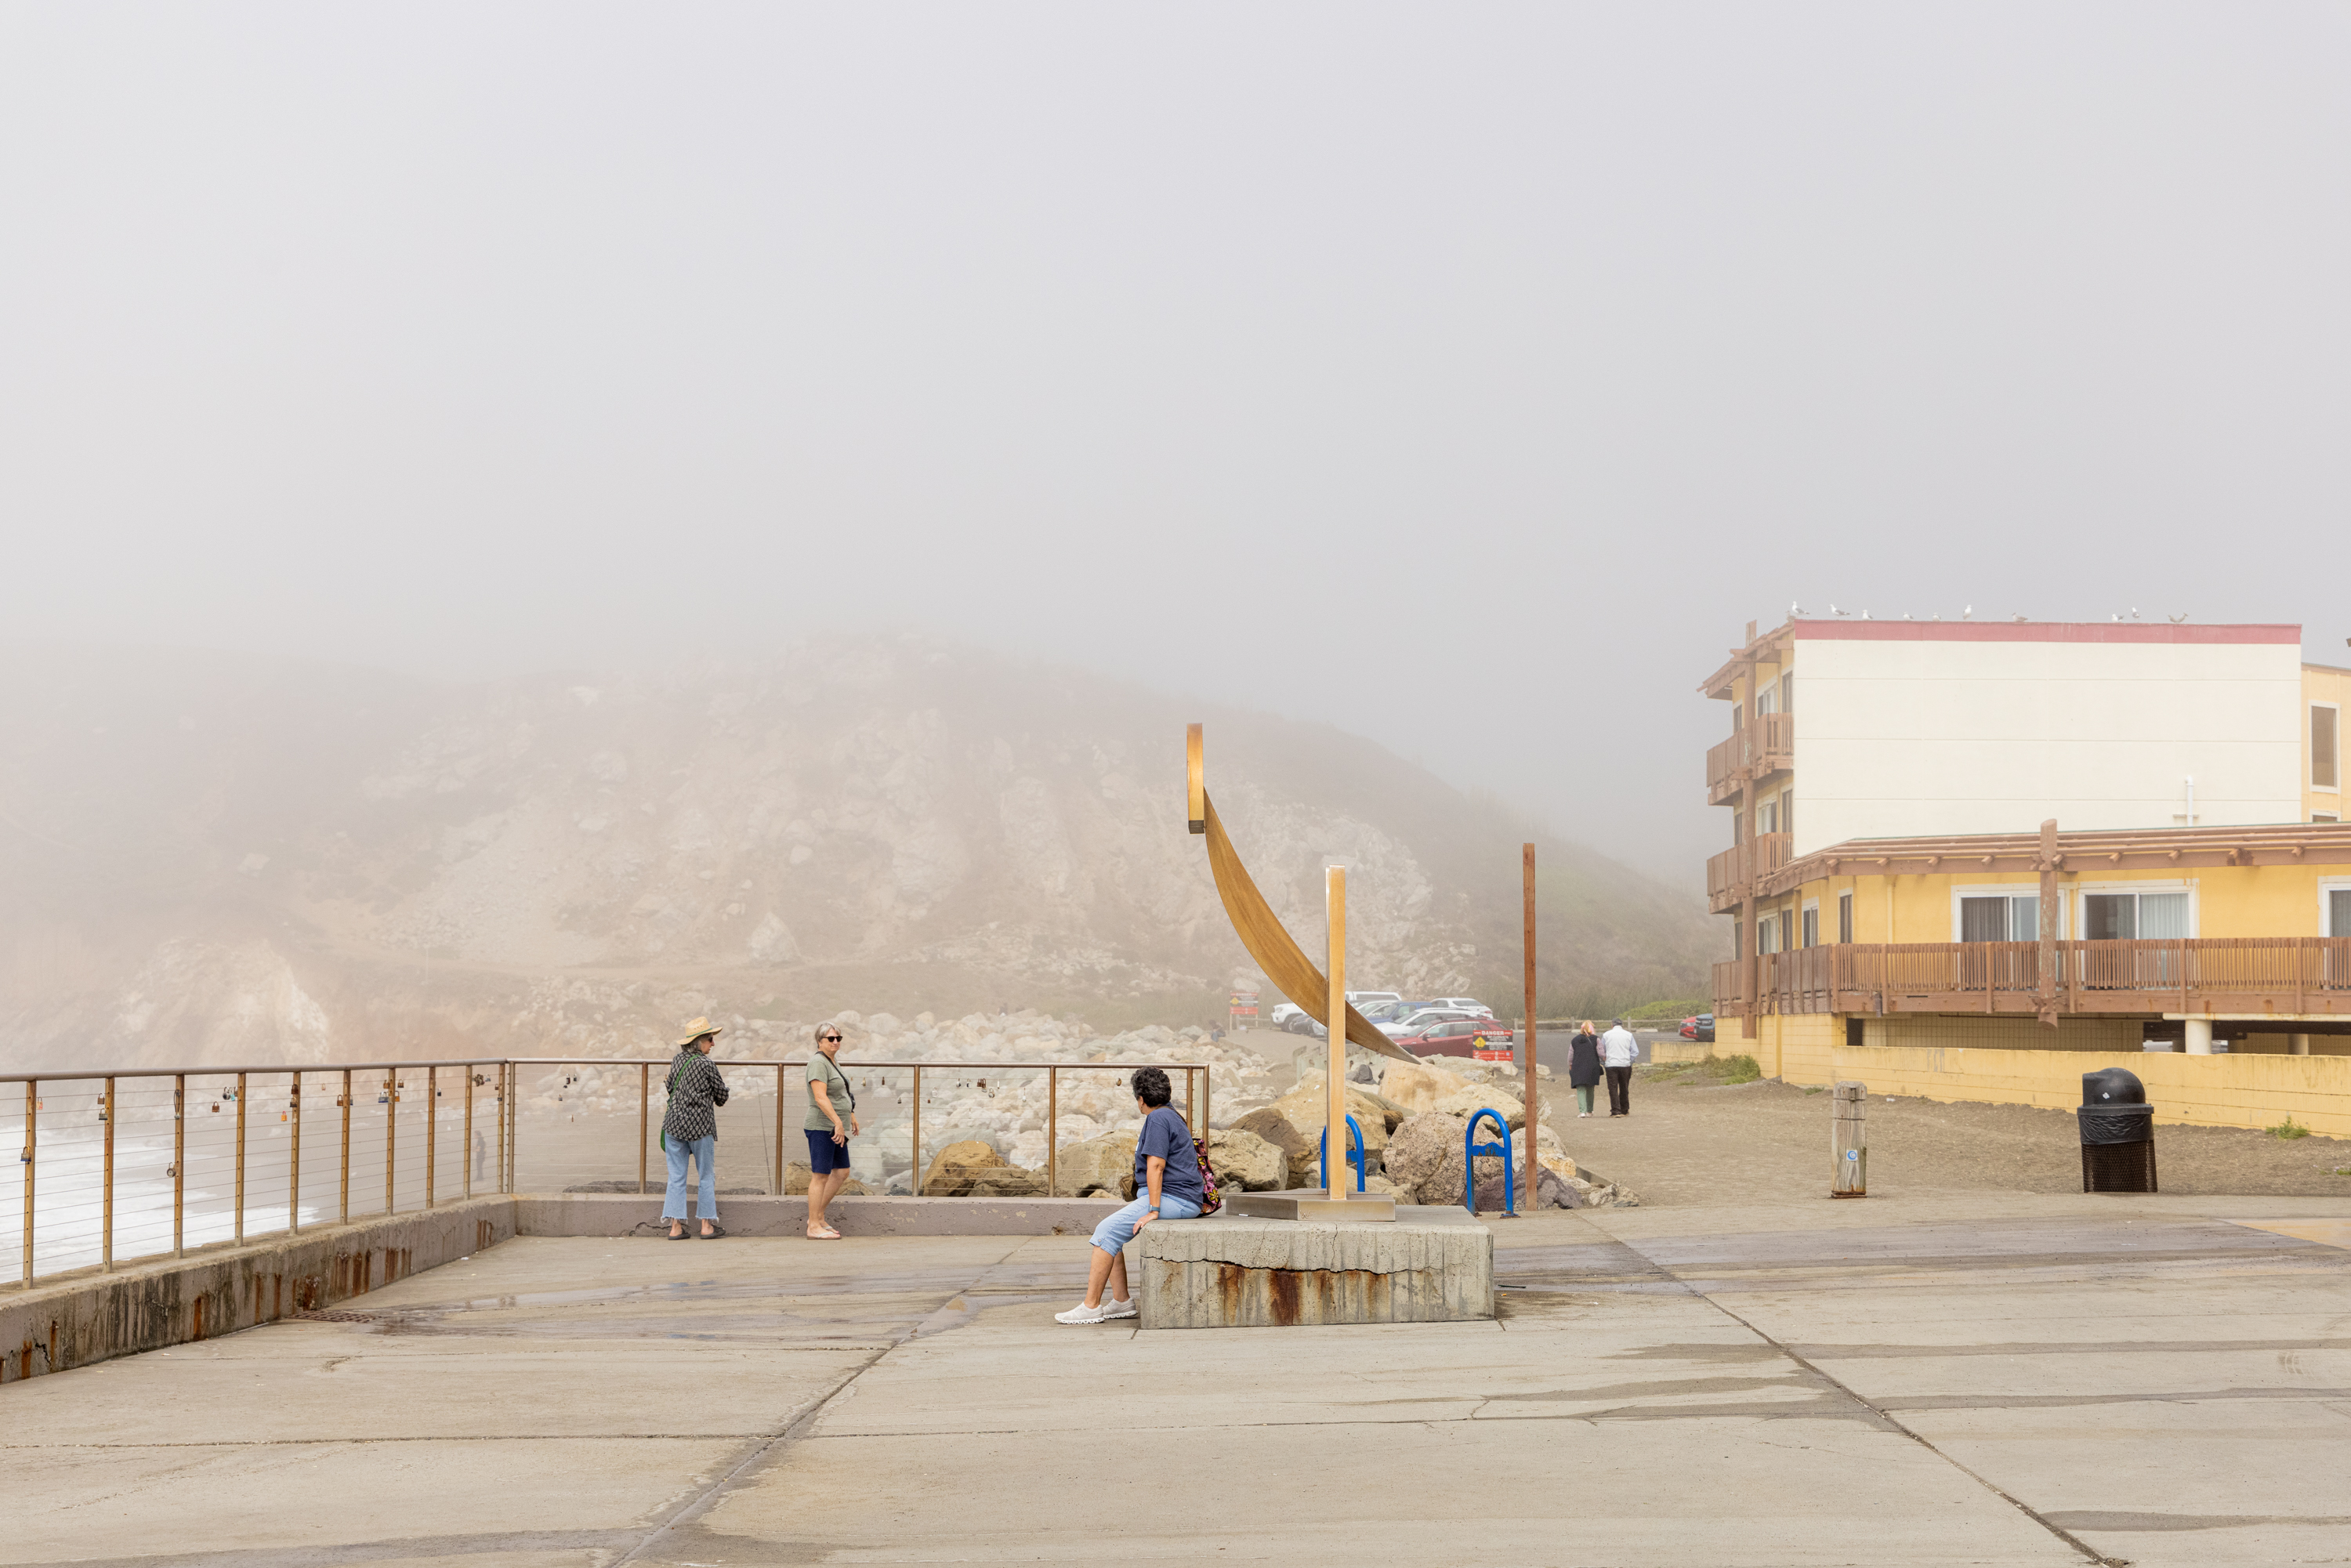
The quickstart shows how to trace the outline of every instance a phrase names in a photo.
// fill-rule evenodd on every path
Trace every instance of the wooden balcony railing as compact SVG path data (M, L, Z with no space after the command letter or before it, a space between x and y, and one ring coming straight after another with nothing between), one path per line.
M1791 714L1766 714L1709 749L1707 758L1707 781L1709 804L1722 804L1739 790L1744 769L1758 778L1792 766L1793 720Z
M2351 1015L2351 937L2327 938L2231 938L2058 942L2046 1000L2060 1014L2200 1013ZM2039 943L2018 942L1876 945L1840 944L1761 956L1751 960L1759 1013L2036 1012L2044 1001ZM1739 960L1712 967L1718 1016L1744 1016L1747 979Z
M1725 913L1742 900L1745 884L1789 864L1792 855L1792 834L1767 832L1709 858L1707 867L1707 883L1709 904L1715 913Z

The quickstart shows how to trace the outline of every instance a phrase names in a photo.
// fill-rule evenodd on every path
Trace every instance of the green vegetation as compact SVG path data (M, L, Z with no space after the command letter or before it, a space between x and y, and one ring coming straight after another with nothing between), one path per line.
M1762 1077L1758 1061L1751 1054L1710 1057L1704 1065L1709 1073L1728 1084L1744 1083L1757 1081Z
M1710 1011L1712 1003L1703 1000L1681 999L1667 999L1642 1003L1624 1010L1622 1015L1629 1020L1647 1021L1660 1019L1676 1020Z
M2267 1129L2270 1135L2280 1140L2291 1140L2304 1138L2312 1135L2309 1129L2298 1124L2290 1114L2279 1124Z

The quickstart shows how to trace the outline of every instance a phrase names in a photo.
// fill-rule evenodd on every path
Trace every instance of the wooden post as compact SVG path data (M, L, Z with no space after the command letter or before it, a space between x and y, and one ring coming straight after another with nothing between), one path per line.
M425 1207L430 1211L435 1205L435 1167L437 1150L437 1116L438 1107L437 1066L427 1065L427 1103L425 1157Z
M1865 1132L1866 1086L1860 1082L1840 1081L1834 1085L1833 1165L1832 1197L1839 1198L1866 1197L1866 1136Z
M174 1258L184 1257L185 1081L185 1074L174 1076L173 1102L174 1113L172 1177L172 1239Z
M2057 1026L2056 998L2056 947L2059 915L2056 873L2058 856L2057 821L2053 818L2041 823L2040 839L2038 993L2037 999L2040 1023L2055 1030Z
M1057 1162L1058 1145L1058 1067L1049 1067L1048 1157L1049 1196L1059 1196Z
M1537 1028L1536 965L1536 846L1529 841L1522 846L1524 972L1523 1103L1525 1107L1523 1182L1517 1207L1520 1212L1531 1212L1536 1203L1539 1177L1537 1148L1541 1110L1536 1071Z
M1345 976L1345 869L1337 865L1326 867L1326 913L1328 924L1328 1082L1326 1086L1325 1173L1327 1197L1341 1202L1349 1197L1349 1153L1345 1086L1346 1026Z
M922 1066L916 1062L913 1067L911 1148L910 1193L918 1197L923 1195L923 1168L921 1159L921 1090Z

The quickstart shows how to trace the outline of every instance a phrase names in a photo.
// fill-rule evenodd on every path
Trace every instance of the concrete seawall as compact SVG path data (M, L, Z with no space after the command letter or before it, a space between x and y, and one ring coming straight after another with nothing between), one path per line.
M144 1260L105 1272L83 1270L37 1283L31 1291L0 1290L0 1383L224 1334L299 1313L315 1312L406 1277L475 1253L517 1235L583 1238L660 1235L662 1196L658 1193L485 1196L420 1211L332 1225L172 1259ZM1118 1206L1104 1199L843 1197L828 1207L838 1228L853 1236L1084 1235ZM805 1197L731 1197L720 1203L720 1222L736 1236L788 1237L805 1233Z
M487 1249L515 1234L515 1201L508 1197L491 1197L460 1201L429 1210L326 1227L183 1258L143 1260L104 1272L80 1271L23 1291L0 1292L0 1381L8 1381L223 1334L329 1305L425 1270Z

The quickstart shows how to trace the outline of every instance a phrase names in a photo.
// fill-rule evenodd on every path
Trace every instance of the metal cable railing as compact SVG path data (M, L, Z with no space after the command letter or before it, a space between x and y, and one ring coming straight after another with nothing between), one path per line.
M569 1189L658 1191L666 1179L651 1155L666 1098L654 1092L671 1059L513 1058L482 1061L0 1076L0 1146L13 1139L21 1149L16 1203L0 1193L0 1281L28 1290L37 1280L423 1208L484 1193ZM805 1060L716 1061L732 1092L719 1116L721 1190L784 1192L791 1122L805 1103ZM962 1092L1008 1073L1044 1072L1045 1191L1059 1193L1063 1074L1134 1071L1142 1062L842 1061L867 1084L904 1075L906 1096L886 1082L883 1110L907 1113L909 1188L922 1195L924 1076ZM1183 1076L1182 1103L1193 1127L1206 1127L1212 1096L1208 1063L1157 1064ZM536 1092L523 1094L522 1076L543 1068Z

